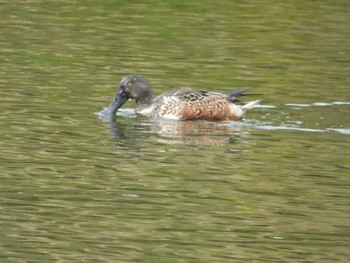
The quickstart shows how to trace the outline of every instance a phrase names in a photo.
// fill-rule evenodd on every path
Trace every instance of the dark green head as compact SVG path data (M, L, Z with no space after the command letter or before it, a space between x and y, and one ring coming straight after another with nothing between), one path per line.
M150 104L152 100L152 91L150 86L146 80L141 76L135 75L131 75L133 76L128 76L123 78L120 83L119 87L113 101L111 102L106 111L112 115L114 115L123 104L130 99L135 100L137 104Z

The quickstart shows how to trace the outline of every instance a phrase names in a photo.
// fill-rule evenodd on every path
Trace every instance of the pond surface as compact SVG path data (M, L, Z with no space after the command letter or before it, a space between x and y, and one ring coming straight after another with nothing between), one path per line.
M347 0L333 1L185 1L42 1L2 2L0 9L0 101L1 105L0 174L0 262L347 262L350 257L350 149L350 56L350 7ZM109 104L121 79L130 74L142 74L151 84L156 95L169 90L185 87L225 92L242 87L253 87L251 93L259 93L242 99L263 99L261 106L250 110L242 122L180 122L149 119L135 116L132 102L126 104L113 122L105 122L94 115Z

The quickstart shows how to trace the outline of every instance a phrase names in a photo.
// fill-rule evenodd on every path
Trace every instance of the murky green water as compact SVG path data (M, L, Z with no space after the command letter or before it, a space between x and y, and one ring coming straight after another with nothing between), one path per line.
M350 96L350 25L348 1L253 1L246 1L77 1L0 1L0 126L0 262L347 262L350 258L350 176ZM121 78L130 74L142 74L150 81L155 94L181 87L226 91L240 87L251 87L263 100L262 107L249 111L243 123L177 122L154 120L136 117L130 109L134 104L127 104L112 123L103 122L94 114L108 105Z

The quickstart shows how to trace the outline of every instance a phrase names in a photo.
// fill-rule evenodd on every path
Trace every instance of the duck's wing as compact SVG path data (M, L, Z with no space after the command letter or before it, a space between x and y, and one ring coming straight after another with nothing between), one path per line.
M229 96L223 93L216 92L212 92L200 90L196 90L184 89L183 90L179 90L169 91L165 93L162 94L154 99L154 103L160 103L160 102L164 103L164 101L175 100L184 103L192 103L204 101L208 99L210 99L214 97L221 97L229 99Z
M223 98L227 98L229 97L225 94L217 92L206 91L202 90L179 90L173 92L172 96L176 97L178 99L183 102L187 102L192 103L205 101L212 98L217 97Z
M248 94L243 94L247 91L251 89L252 88L241 88L241 89L233 91L228 92L224 93L231 98L229 99L233 102L237 102L236 101L238 102L237 98L241 96L247 95Z
M190 103L201 102L209 100L212 101L213 98L223 100L227 100L227 99L231 102L240 104L244 104L237 99L242 96L253 95L261 95L259 94L243 94L248 91L252 88L242 88L240 89L224 93L218 92L208 91L187 89L170 91L163 94L157 97L154 101L166 99L164 98L178 100L185 103L187 102Z

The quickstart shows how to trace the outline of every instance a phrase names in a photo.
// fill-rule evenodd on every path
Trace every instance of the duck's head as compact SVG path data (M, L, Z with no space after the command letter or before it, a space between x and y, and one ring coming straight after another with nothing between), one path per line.
M141 76L135 75L131 75L133 76L128 76L123 78L120 83L119 87L115 96L113 100L108 107L106 111L113 116L123 104L130 99L135 100L137 104L150 104L152 100L152 91L150 86L146 80Z

